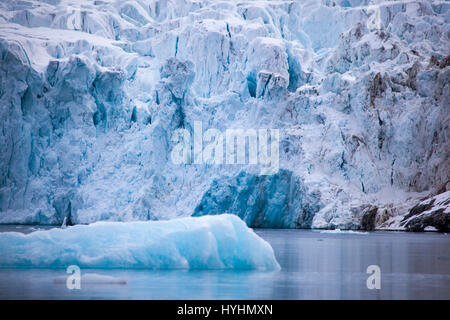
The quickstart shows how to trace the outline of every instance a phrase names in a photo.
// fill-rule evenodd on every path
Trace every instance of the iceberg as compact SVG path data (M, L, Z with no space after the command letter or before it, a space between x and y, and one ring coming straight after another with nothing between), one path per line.
M218 216L189 217L163 221L116 222L98 222L88 225L77 225L62 229L56 228L44 231L37 231L26 235L15 232L0 233L0 268L66 268L70 265L76 265L81 268L179 269L243 269L276 270L280 268L270 244L261 238L235 215L223 214Z

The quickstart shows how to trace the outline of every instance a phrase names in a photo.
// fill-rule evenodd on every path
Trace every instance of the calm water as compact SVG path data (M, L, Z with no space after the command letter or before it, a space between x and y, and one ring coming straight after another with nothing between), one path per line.
M66 276L65 270L12 270L0 269L0 299L450 299L450 235L433 233L376 232L365 234L342 233L338 234L322 233L318 231L294 230L254 230L272 245L282 270L274 272L240 271L186 271L174 270L158 271L136 270L82 270L82 272L103 274L128 279L128 284L82 284L81 290L68 290L64 284L53 283L56 277ZM366 286L366 268L370 265L378 265L381 269L381 290L369 290ZM1 226L0 231L13 231L30 232L30 227Z

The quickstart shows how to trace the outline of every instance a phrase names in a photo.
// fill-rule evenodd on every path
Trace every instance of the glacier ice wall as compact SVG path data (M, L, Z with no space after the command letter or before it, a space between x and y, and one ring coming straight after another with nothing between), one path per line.
M213 214L228 212L237 214L252 226L271 227L360 228L362 217L377 208L379 224L397 223L419 199L448 190L450 175L449 111L450 45L450 3L443 1L308 0L298 1L198 1L183 0L89 1L55 0L51 1L2 1L0 8L0 223L61 224L65 217L73 223L87 223L103 220L121 221L170 219L178 216ZM280 130L280 171L272 176L261 176L253 165L176 165L171 161L172 133L178 128L192 129L194 121L201 121L204 129L215 128L223 132L228 128L276 128Z

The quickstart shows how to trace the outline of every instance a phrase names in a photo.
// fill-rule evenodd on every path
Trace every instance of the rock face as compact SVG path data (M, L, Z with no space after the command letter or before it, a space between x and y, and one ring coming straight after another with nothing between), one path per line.
M65 219L75 224L99 221L159 220L189 215L202 215L228 212L236 214L254 227L369 229L386 228L421 230L430 225L445 231L447 201L435 210L410 209L424 198L448 191L450 176L450 67L449 62L450 4L444 1L309 0L301 1L193 1L189 0L127 1L1 1L0 6L0 212L0 223L61 224ZM176 131L185 128L193 141L194 123L200 121L205 133L209 128L223 134L227 129L279 129L279 171L272 175L260 175L260 164L206 164L189 150L186 163L178 164L171 161L176 142L173 138Z
M450 191L449 191L431 198L424 200L413 207L406 216L402 219L401 224L408 231L423 231L428 227L432 227L442 232L448 232L450 229Z
M375 229L376 225L376 219L378 211L378 209L375 205L374 207L370 207L364 210L361 220L361 225L360 225L362 230L372 231Z

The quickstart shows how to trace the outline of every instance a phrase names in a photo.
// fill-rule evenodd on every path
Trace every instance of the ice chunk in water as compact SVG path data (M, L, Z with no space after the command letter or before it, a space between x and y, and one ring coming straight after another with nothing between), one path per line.
M225 214L216 216L192 217L163 221L129 222L98 222L88 225L78 225L62 229L55 229L34 232L26 235L15 232L0 233L0 267L66 268L70 265L77 265L81 268L143 268L158 269L181 268L204 269L251 269L272 270L279 269L273 250L269 244L253 232L244 222L234 215Z

